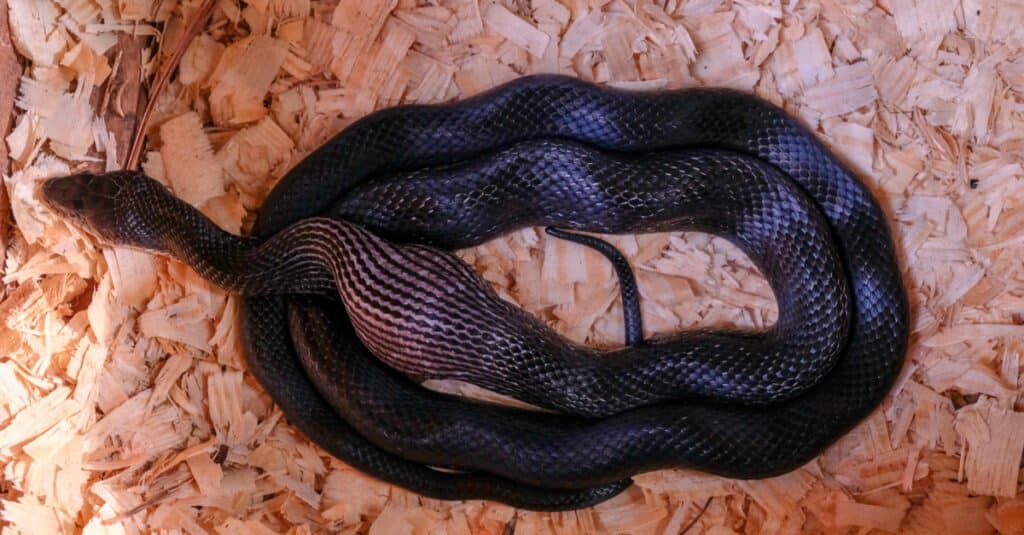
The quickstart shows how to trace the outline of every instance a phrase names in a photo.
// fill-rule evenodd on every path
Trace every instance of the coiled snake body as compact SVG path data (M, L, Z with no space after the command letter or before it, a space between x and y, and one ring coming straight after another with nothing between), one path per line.
M438 498L489 498L536 510L576 508L602 501L622 490L634 473L665 467L689 467L734 477L765 477L790 471L810 460L879 405L901 368L910 331L908 306L885 216L862 183L793 118L766 102L738 92L708 89L638 93L603 88L563 76L528 76L456 104L393 107L364 117L298 164L271 193L249 239L229 236L155 182L133 173L65 177L47 182L43 196L53 207L109 241L165 252L183 259L212 281L245 294L243 313L247 364L290 420L329 452L370 474ZM726 236L748 253L771 283L780 310L778 323L766 332L691 331L602 352L572 344L524 312L498 298L465 264L444 250L471 246L531 224L613 234L698 228ZM561 413L549 414L473 403L424 390L400 372L426 377L456 377Z

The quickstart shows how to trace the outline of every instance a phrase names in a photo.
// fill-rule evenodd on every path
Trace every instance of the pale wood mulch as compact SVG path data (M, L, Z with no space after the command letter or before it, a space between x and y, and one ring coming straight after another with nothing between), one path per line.
M0 515L11 533L311 533L506 533L677 533L699 516L689 533L1024 533L1024 501L1018 495L1024 424L1019 398L1024 309L1024 150L1024 3L1001 0L508 0L388 0L344 1L0 0L11 27L0 23L0 153L0 256L4 256L0 335ZM800 116L856 167L887 208L899 245L914 312L914 339L905 374L880 410L811 465L768 481L736 481L689 472L665 471L640 476L631 491L593 510L543 515L483 502L451 503L431 501L363 476L317 450L288 424L243 367L235 322L238 302L176 262L124 249L102 247L47 212L34 196L39 180L80 168L115 169L130 161L135 124L147 125L142 167L231 231L244 231L273 182L299 158L356 118L387 105L454 100L530 72L560 72L627 88L726 86L757 92ZM646 329L653 334L706 324L760 326L774 321L775 305L769 288L742 253L719 238L678 233L613 239L638 267ZM530 229L462 253L501 293L578 341L618 344L623 333L616 286L607 264L591 252ZM187 21L200 20L193 38Z

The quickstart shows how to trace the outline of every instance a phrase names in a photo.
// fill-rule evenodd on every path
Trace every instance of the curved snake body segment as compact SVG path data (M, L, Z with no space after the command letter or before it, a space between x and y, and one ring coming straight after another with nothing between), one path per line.
M273 321L288 314L284 300L279 298L251 297L242 306L242 326L245 339L266 337L264 344L245 353L248 369L273 397L287 419L327 452L363 472L435 499L454 500L489 499L528 509L550 511L572 510L602 502L619 494L632 483L627 479L591 488L562 490L512 482L492 475L443 472L387 452L370 442L355 430L319 396L309 396L316 391L295 358L280 358L281 354L291 356L295 350L287 324ZM294 305L290 309L293 314L323 312L314 303L306 303L306 309ZM348 336L337 349L346 360L346 348L359 345L355 336ZM271 328L275 331L254 333L253 328ZM365 350L360 346L353 350L365 354Z
M92 198L87 190L109 191L108 180L125 181L112 206L94 213L116 212L133 226L120 229L119 242L131 244L151 243L194 266L201 275L228 288L248 293L329 293L338 288L361 339L373 353L401 371L428 378L464 380L538 406L591 417L601 417L665 400L704 398L760 405L789 398L819 381L837 359L848 328L848 290L823 220L807 199L775 169L749 157L715 151L682 151L624 159L566 142L549 142L499 151L492 159L531 162L529 177L516 181L505 174L518 168L487 163L483 168L505 170L498 176L483 175L477 165L444 170L453 182L471 175L486 183L507 183L515 202L538 208L542 223L557 219L570 226L607 225L625 231L701 228L734 238L765 271L780 304L779 323L771 331L741 335L701 329L615 350L598 350L571 343L522 310L499 298L475 272L450 253L417 244L396 246L341 220L314 217L290 226L260 245L223 233L156 182L143 176L91 177L79 197ZM566 195L586 192L599 201L572 205ZM395 204L381 200L379 213L388 213ZM406 176L386 181L405 184Z
M423 464L451 464L454 453L466 452L465 467L500 476L487 484L504 486L506 499L531 506L518 481L528 481L548 487L581 487L613 482L638 471L667 466L686 466L734 477L766 477L803 465L877 406L901 368L909 330L908 308L885 219L867 190L814 137L782 111L757 99L731 91L701 90L640 94L604 89L560 76L530 76L458 104L396 108L367 116L303 161L273 191L253 233L268 237L293 222L326 211L345 214L396 240L425 242L451 248L473 245L527 224L550 224L592 232L634 232L647 227L632 227L615 218L584 221L568 226L563 220L539 221L531 214L510 216L493 205L516 184L443 180L444 172L460 169L476 158L487 168L487 155L549 140L562 140L627 155L696 146L698 155L724 149L762 159L795 182L822 211L853 294L851 333L833 370L798 398L758 407L664 401L593 422L560 417L556 429L548 430L548 416L509 410L494 420L476 404L449 400L451 412L400 410L410 400L393 387L367 401L330 400L375 446ZM245 301L246 351L251 366L274 373L255 372L274 398L286 397L293 414L323 406L327 377L303 374L281 328L286 298L251 297ZM344 420L335 416L320 424L298 414L296 424L316 440L335 444L348 438ZM430 485L393 464L377 465L382 477L429 490ZM332 362L319 352L306 352L304 365L310 369ZM589 203L608 209L609 198L600 196L574 200L577 209ZM436 434L463 419L467 423L458 434ZM580 505L606 489L579 491ZM401 197L387 197L396 183L405 189ZM372 217L365 211L367 201L379 208ZM379 178L397 172L397 180ZM388 433L374 428L384 422ZM308 388L312 378L320 391ZM748 336L732 336L730 344ZM647 351L662 344L644 344ZM789 209L776 203L768 208Z
M603 255L611 263L619 282L622 302L625 344L629 346L634 346L643 342L643 327L639 301L640 295L634 274L628 260L610 243L597 237L569 232L550 226L545 228L545 232L554 237L576 243L592 249Z
M552 224L595 231L630 232L699 229L726 236L742 247L764 271L779 303L780 317L774 329L757 334L699 330L656 339L645 345L604 352L576 345L501 306L459 306L467 299L458 297L439 314L398 314L360 332L364 338L392 344L389 348L373 346L374 353L402 371L428 378L463 380L539 406L591 417L602 417L635 407L672 399L711 398L721 402L764 404L790 398L817 383L837 359L848 328L849 289L823 219L807 198L776 169L746 155L713 150L656 152L639 157L616 155L568 142L540 141L527 145L517 144L467 163L392 175L352 191L338 210L349 218L387 235L397 234L388 221L400 226L425 221L430 228L443 228L448 206L460 205L472 213L471 196L483 185L501 184L506 202L479 209L490 216L480 225L507 224L516 226ZM416 284L399 282L385 292L388 296L418 294ZM438 185L436 198L416 195ZM417 233L417 240L435 242L441 239ZM397 273L410 268L396 263L389 268ZM411 272L400 280L416 280ZM418 266L428 270L433 260Z

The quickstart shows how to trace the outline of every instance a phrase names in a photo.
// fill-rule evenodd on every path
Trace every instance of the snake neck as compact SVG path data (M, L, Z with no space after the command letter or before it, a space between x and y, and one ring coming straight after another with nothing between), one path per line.
M122 209L119 233L126 244L166 254L191 266L199 275L225 290L250 295L264 295L290 293L322 295L336 292L330 266L321 255L325 245L313 234L304 230L301 222L265 240L234 235L222 229L195 208L167 194L156 200L150 195L144 209L134 206Z
M202 277L227 290L247 295L299 294L312 295L340 295L345 302L369 314L378 314L383 310L398 315L408 306L423 306L426 294L435 296L449 292L452 285L478 285L470 269L449 254L434 249L425 258L423 246L394 244L353 224L336 218L314 217L299 221L266 239L238 236L223 230L199 210L178 198L154 180L140 178L124 182L116 194L110 198L113 224L109 239L120 244L162 253L188 264ZM398 297L389 297L388 292L398 289ZM402 305L395 309L396 298Z

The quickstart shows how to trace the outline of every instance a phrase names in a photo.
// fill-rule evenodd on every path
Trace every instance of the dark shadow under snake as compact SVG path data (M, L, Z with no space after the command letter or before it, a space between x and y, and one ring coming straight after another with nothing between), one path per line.
M689 148L736 153L736 158L755 158L792 179L823 215L853 300L839 305L852 319L821 374L776 399L727 404L703 400L641 402L605 418L590 420L485 406L427 392L374 360L335 304L281 296L245 297L242 315L247 364L291 422L330 453L368 473L426 495L449 499L493 499L532 509L568 509L594 504L620 492L634 473L666 467L689 467L733 477L758 478L784 473L806 463L872 411L884 397L901 368L909 337L909 312L890 234L882 211L861 182L792 117L759 99L731 91L701 89L641 94L606 89L560 76L531 76L453 105L400 107L375 113L356 123L297 165L271 193L252 234L268 237L315 213L340 216L392 239L425 242L451 249L474 245L525 225L550 224L594 232L630 232L665 229L648 221L622 222L600 217L613 197L589 197L596 216L575 218L560 211L538 215L494 194L513 187L507 179L468 195L451 176L450 162L469 161L522 144L556 139L622 155ZM706 226L692 219L676 218L674 228ZM467 470L471 473L441 472L427 465ZM343 347L348 359L324 359ZM793 206L771 206L767 209L788 213ZM372 180L383 175L403 175L397 180Z

